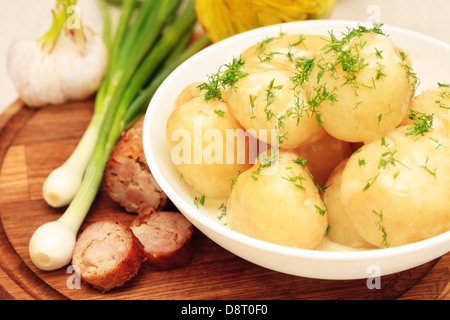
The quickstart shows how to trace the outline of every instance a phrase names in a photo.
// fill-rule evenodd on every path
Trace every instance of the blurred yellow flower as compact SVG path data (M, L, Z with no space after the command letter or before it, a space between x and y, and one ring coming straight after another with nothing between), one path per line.
M195 0L197 15L199 21L212 41L216 42L238 33L259 27L264 26L287 22L311 19L324 19L329 17L334 7L335 0Z

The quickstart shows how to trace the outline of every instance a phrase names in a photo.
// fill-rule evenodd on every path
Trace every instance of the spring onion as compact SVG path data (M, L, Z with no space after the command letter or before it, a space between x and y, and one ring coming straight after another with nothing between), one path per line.
M77 233L90 209L99 189L107 161L117 141L124 130L144 112L145 105L166 76L185 59L204 47L209 41L205 38L201 38L175 59L166 64L166 60L186 36L190 36L196 22L194 5L191 0L179 13L180 1L168 0L145 0L137 7L134 0L124 0L122 8L122 14L111 51L111 62L107 74L97 95L91 123L96 136L94 147L90 156L79 187L64 213L58 220L45 224L38 228L30 239L29 252L33 262L39 269L52 270L62 267L70 262ZM130 23L133 10L137 11L134 19Z

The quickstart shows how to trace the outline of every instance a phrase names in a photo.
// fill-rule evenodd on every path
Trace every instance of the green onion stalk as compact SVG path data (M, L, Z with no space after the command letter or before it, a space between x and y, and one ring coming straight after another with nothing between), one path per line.
M70 262L77 234L96 197L102 181L105 167L110 155L122 132L131 126L144 112L155 91L167 76L181 63L207 45L210 39L202 37L179 52L180 43L187 43L196 22L194 3L190 1L180 10L181 0L145 0L136 5L136 0L123 0L122 10L114 42L110 47L110 66L96 97L93 117L87 131L92 126L96 132L95 144L89 159L80 185L65 211L58 220L45 224L38 228L30 239L29 250L31 259L36 266L43 270L52 270L60 268ZM172 51L177 51L177 57L172 56ZM135 10L137 15L132 19Z

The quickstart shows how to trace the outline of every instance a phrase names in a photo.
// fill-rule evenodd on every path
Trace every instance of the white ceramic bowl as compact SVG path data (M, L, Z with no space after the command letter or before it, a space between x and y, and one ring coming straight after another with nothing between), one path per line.
M206 207L197 208L194 204L192 190L180 180L180 175L172 164L166 140L166 122L172 110L173 103L180 91L193 82L206 81L208 75L215 73L221 65L230 62L248 47L268 37L279 35L280 32L327 35L331 29L337 37L349 27L356 27L360 24L371 27L369 23L349 21L315 20L265 27L240 34L217 43L203 50L178 67L165 81L154 95L145 117L143 141L146 159L157 182L175 205L198 229L215 242L236 255L256 264L276 271L299 276L322 279L360 279L391 274L418 266L446 254L450 249L450 232L416 243L398 247L368 251L358 251L344 252L307 250L287 247L261 241L236 232L220 224ZM400 47L410 52L414 69L421 81L419 91L435 86L437 82L446 83L450 82L450 45L418 33L389 26L383 26L382 30Z

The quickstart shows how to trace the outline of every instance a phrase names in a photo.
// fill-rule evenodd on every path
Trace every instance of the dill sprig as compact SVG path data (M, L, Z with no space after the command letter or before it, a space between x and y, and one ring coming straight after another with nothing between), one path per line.
M300 174L296 175L298 176L293 176L281 177L284 179L288 181L293 183L296 187L301 189L304 190L305 190L305 187L303 185L303 181L307 180Z
M309 81L310 76L311 72L316 64L315 62L315 58L300 57L295 60L295 67L297 72L296 73L291 79L295 84L295 85L294 89L298 87L298 86L302 88L304 83Z
M428 163L429 159L428 156L424 165L419 168L422 168L423 169L436 179L436 171L437 169L432 170L428 167Z
M328 62L324 62L323 57L316 62L316 66L319 70L317 76L317 84L326 72L331 72L333 77L338 71L338 67L344 71L343 76L345 81L343 85L349 85L354 88L356 97L359 84L357 80L357 76L361 70L368 66L365 58L361 56L361 50L367 45L367 41L361 37L365 34L378 34L385 35L381 29L383 24L375 23L372 28L368 28L361 25L352 29L348 28L346 33L342 33L341 39L338 39L331 30L329 33L330 41L321 49L326 53L332 53L334 57L333 61ZM375 80L381 80L385 75L382 64L378 63L378 67L375 74L372 78L372 84L361 84L370 88L375 88ZM382 59L381 51L377 50L375 52L377 59ZM360 41L354 40L360 38Z
M423 135L428 132L430 132L433 124L433 114L429 115L425 113L414 110L410 110L410 114L407 117L413 121L413 125L408 127L407 130L406 135L408 136L412 136L414 137L419 135Z
M235 88L236 83L241 79L249 75L241 70L245 64L245 62L242 57L238 59L234 57L232 63L223 65L226 67L222 70L222 65L217 72L208 76L208 82L201 83L198 87L201 91L205 91L204 98L205 96L205 102L215 98L223 102L223 99L221 89L231 88Z
M315 205L315 207L316 211L320 214L318 215L324 216L325 214L328 210L328 209L326 205L327 204L324 204L324 208L322 208L317 205Z
M194 200L194 205L198 208L199 208L199 204L200 205L204 206L205 202L205 198L206 199L204 195L200 196L202 197L195 197Z
M376 223L376 224L378 228L382 233L382 241L380 245L381 247L385 247L385 248L389 247L389 245L387 241L387 234L385 229L383 225L382 226L383 219L383 215L382 211L378 212L378 211L374 209L372 212L373 213L377 216L379 217L379 219Z
M222 203L220 207L217 209L221 211L221 213L218 217L218 220L222 220L227 214L227 208L225 204L226 203Z
M446 99L450 99L450 91L441 91L437 100L434 102L439 105L440 108L445 109L450 109L450 106L442 102L442 100L438 98ZM440 88L449 88L450 86L450 85L446 84L443 84L438 82L439 89Z

